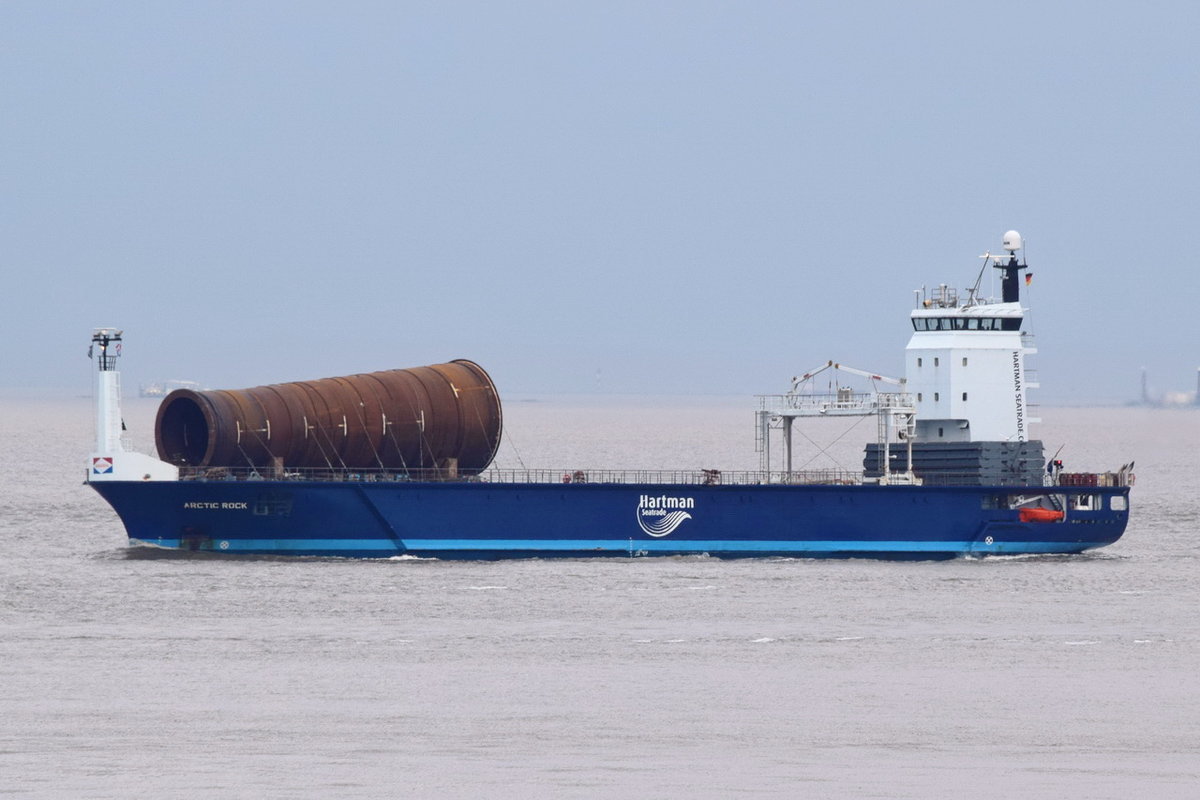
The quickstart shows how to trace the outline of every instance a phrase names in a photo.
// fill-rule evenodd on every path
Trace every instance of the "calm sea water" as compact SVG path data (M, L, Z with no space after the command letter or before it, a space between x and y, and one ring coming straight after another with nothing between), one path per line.
M88 399L8 399L0 416L0 473L0 795L37 798L546 797L913 797L1195 798L1200 787L1200 410L1066 409L1044 411L1039 435L1073 470L1113 468L1137 459L1132 521L1123 541L1095 554L914 563L798 560L723 561L706 558L476 563L177 557L127 549L120 522L82 482L92 426ZM536 467L754 467L751 405L742 399L515 398L506 405L505 465ZM852 431L812 429L809 438L832 449L835 462L853 468L872 425ZM151 446L154 404L131 400L125 414L136 443Z

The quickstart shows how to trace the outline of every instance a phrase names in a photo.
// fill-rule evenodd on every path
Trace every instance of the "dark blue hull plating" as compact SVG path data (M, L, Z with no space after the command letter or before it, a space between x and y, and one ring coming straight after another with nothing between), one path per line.
M799 485L509 484L479 482L369 482L213 481L148 482L98 481L90 484L117 510L132 542L182 549L247 554L365 557L411 556L468 559L709 554L715 556L943 558L979 554L1073 553L1114 543L1124 532L1128 518L1128 487L1053 488ZM1060 521L1023 522L1007 500L1021 493L1055 495L1067 510Z

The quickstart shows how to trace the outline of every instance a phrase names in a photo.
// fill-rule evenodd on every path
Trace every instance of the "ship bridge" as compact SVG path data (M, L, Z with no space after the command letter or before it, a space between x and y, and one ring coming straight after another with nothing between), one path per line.
M1020 235L1011 230L1004 238L1005 255L983 254L984 264L973 287L962 292L943 284L931 290L916 290L917 304L910 316L913 332L906 349L906 383L916 409L916 442L1028 442L1030 424L1040 421L1029 413L1028 391L1038 385L1026 372L1025 357L1036 352L1033 336L1022 329L1026 309L1020 304L1019 273L1025 270L1027 284L1031 276L1025 263L1015 254L1024 247ZM982 298L978 288L989 265L1002 272L1002 298Z

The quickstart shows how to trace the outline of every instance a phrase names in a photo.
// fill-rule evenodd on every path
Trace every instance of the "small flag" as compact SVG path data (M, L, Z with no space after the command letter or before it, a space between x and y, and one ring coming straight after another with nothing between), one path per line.
M1025 285L1028 286L1032 283L1033 276L1032 272L1028 272L1025 276Z

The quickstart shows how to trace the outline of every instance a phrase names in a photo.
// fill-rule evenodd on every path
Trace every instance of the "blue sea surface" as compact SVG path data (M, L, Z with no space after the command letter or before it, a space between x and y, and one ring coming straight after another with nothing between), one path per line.
M919 798L1194 798L1200 783L1200 543L1200 409L1046 409L1036 434L1075 471L1113 469L1136 458L1131 524L1122 541L1081 556L1027 556L928 562L780 559L725 561L708 558L451 562L405 558L375 561L197 556L128 547L117 517L83 482L93 417L87 398L4 399L0 510L0 795L27 798L728 797ZM516 398L506 404L501 465L534 468L755 468L751 403L742 398L582 398ZM812 467L858 467L872 423L849 432L815 427L796 466L830 448ZM152 450L153 402L131 400L125 412L134 443Z

